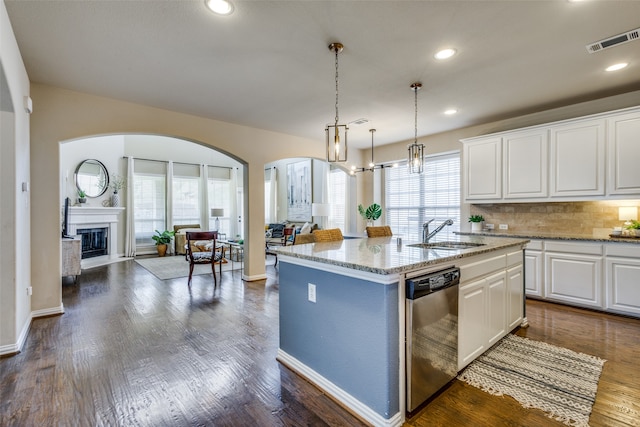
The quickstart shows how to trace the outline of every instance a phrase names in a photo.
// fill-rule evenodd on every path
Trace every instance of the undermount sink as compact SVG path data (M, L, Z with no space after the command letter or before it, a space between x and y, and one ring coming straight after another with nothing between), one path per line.
M486 245L481 243L463 242L443 241L445 242L420 243L407 245L411 247L416 247L426 249L440 249L451 250L466 249L473 248Z

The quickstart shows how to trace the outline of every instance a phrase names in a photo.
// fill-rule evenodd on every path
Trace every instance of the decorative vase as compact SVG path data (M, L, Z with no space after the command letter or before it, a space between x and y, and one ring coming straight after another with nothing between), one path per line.
M482 231L483 222L472 222L471 225L471 231L474 232L478 232Z
M111 206L114 207L119 207L119 195L115 190L111 197Z
M157 244L157 249L159 257L163 257L166 255L167 249L167 244Z

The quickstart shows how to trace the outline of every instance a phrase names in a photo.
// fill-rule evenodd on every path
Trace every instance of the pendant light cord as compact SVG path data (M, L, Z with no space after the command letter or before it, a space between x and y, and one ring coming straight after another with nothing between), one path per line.
M336 130L337 132L338 121L339 123L338 102L338 83L339 79L338 70L338 58L339 48L335 46L334 52L335 50L335 66L336 70L335 75L335 90L336 94L335 109L336 112L335 117L335 122Z

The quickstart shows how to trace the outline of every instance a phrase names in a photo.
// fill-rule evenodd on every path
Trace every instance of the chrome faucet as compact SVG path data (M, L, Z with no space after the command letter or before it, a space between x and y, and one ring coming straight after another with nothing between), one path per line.
M429 232L428 225L435 219L431 219L423 224L423 243L428 243L429 239L431 238L444 228L445 226L449 226L454 224L452 219L448 219L441 224L434 230L431 232Z

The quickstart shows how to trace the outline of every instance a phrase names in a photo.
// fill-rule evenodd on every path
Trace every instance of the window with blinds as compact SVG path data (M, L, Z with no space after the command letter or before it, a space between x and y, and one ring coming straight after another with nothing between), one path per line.
M165 191L166 181L164 173L162 175L149 173L134 173L134 178L133 187L135 204L134 215L136 245L150 245L155 243L151 237L155 234L153 230L164 230L166 221L166 200Z
M172 208L173 224L177 225L184 224L201 224L200 203L200 169L198 165L184 164L174 164L173 170L172 189Z
M446 227L439 233L439 237L453 237L453 231L460 231L460 152L429 156L424 158L424 172L420 175L410 174L407 167L385 168L385 211L387 225L391 226L394 235L399 235L410 241L420 241L422 237L422 225L430 219L435 218L430 227L431 231L441 223L450 218L454 220L454 225Z
M339 228L344 231L346 230L346 211L347 189L347 181L348 175L343 170L335 168L330 171L328 179L328 185L329 189L328 194L328 202L330 205L330 211L327 223L327 228Z

